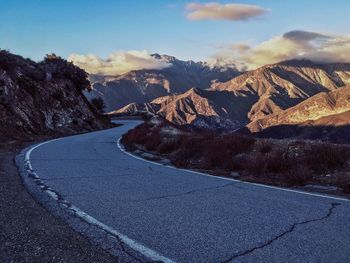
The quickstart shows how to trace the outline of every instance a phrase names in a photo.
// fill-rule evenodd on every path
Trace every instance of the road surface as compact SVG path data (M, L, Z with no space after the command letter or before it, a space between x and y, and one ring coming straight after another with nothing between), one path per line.
M350 262L350 203L346 199L293 192L188 172L159 165L137 159L123 152L117 145L117 141L123 133L137 125L139 121L121 121L124 125L117 128L64 138L46 143L38 146L27 153L32 168L44 183L66 200L98 222L111 229L136 250L150 259L171 262Z

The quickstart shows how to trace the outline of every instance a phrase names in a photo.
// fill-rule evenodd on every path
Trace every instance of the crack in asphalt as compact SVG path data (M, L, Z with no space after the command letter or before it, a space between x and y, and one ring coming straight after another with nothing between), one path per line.
M247 250L242 252L240 252L234 255L228 259L221 262L222 263L227 263L239 257L245 256L255 251L256 250L262 249L270 245L275 241L292 232L295 230L296 226L324 220L328 218L332 215L333 211L336 207L337 206L342 205L339 203L335 203L333 202L329 208L327 213L326 215L322 217L299 222L293 224L286 230L280 234L268 240L264 243L260 245Z
M182 193L176 194L166 195L155 197L143 199L137 200L133 200L130 202L140 202L153 200L157 200L167 198L175 197L192 194L197 192L210 190L222 188L234 185L235 184L237 183L233 182L232 183L228 183L223 185L212 187L202 188L189 191Z

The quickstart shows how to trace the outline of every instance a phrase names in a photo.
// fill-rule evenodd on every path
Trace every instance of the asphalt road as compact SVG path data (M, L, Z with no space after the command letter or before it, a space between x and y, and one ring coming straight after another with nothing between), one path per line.
M146 162L132 157L117 147L117 141L120 136L139 122L135 121L122 121L124 125L117 128L65 138L50 142L33 149L30 155L30 162L36 174L62 197L95 219L126 237L136 249L140 248L141 253L149 253L160 260L178 262L350 262L350 203L346 200L287 191L192 173Z

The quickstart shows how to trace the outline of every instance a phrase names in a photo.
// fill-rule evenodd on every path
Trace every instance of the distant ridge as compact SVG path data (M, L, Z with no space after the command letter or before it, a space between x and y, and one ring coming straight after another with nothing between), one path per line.
M92 93L84 92L88 99L100 97L105 101L106 107L106 112L116 110L130 103L144 103L149 102L158 97L182 93L194 87L201 89L208 89L214 81L227 81L240 74L234 67L230 66L226 67L211 65L205 62L183 61L172 56L164 55L154 54L151 56L171 64L171 66L158 70L138 70L129 72L119 76L112 76L90 75L90 79L92 83Z
M345 94L349 88L345 87L350 84L350 64L341 63L325 64L317 64L307 60L292 60L264 66L255 70L244 73L225 82L217 82L212 84L208 90L192 89L182 94L159 97L148 103L132 103L112 113L117 114L134 114L138 112L149 112L160 115L176 124L183 125L187 124L207 128L218 128L230 130L246 126L253 131L257 131L258 120L269 120L269 116L281 116L285 113L288 117L288 109L304 105L303 101L319 100L322 96L342 100L342 96L336 96L339 89L339 94ZM313 119L324 116L323 112L319 111L314 113ZM308 120L307 117L295 122L298 123ZM334 111L329 114L338 113Z

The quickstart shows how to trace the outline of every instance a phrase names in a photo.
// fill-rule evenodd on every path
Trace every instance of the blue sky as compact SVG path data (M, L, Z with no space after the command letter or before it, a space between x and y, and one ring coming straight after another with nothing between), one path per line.
M129 1L113 0L10 0L0 0L0 48L37 60L41 59L45 54L53 52L67 58L71 53L86 54L94 54L105 59L110 53L119 50L145 50L173 55L183 59L204 60L214 54L220 45L239 42L254 45L289 31L297 29L332 34L349 34L350 1L342 0L299 0L233 1L237 3L256 5L269 10L266 14L261 17L247 21L215 21L207 20L191 21L186 18L185 5L192 1L150 0ZM232 1L217 1L221 4L234 2Z

